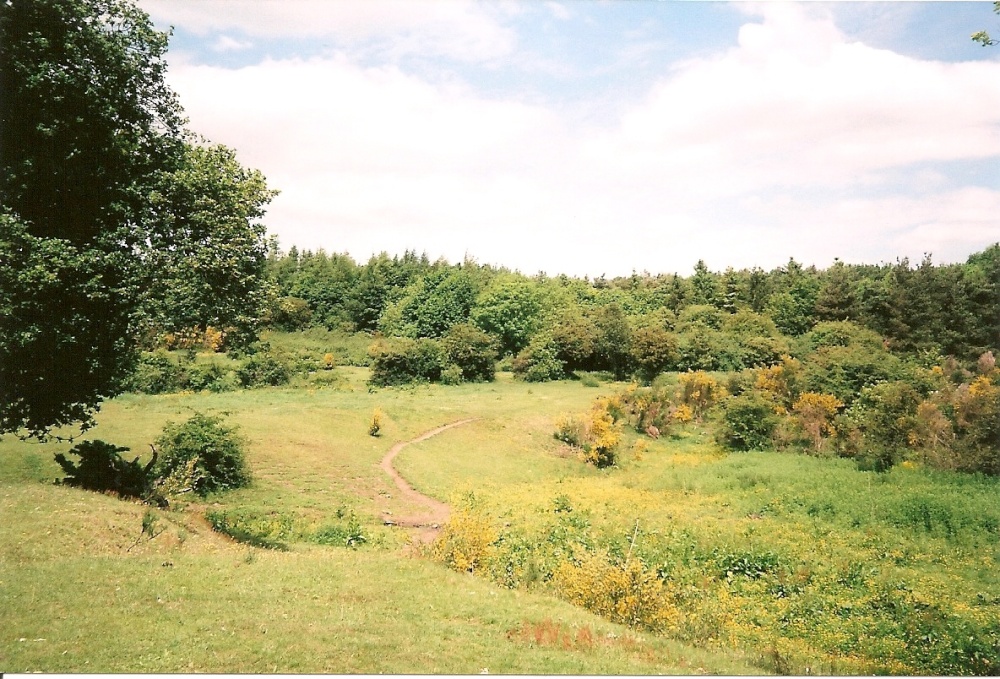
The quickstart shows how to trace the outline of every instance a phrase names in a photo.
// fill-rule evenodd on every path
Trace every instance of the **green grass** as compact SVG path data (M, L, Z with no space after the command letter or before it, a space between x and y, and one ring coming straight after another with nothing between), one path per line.
M52 456L71 447L68 443L32 444L6 437L0 448L0 630L0 656L5 670L59 672L138 672L479 673L645 674L650 673L746 673L754 670L737 655L696 649L681 643L628 630L539 592L511 591L406 553L405 534L382 526L383 512L412 512L377 465L392 443L463 417L480 417L479 422L446 433L468 472L486 460L478 456L480 438L501 450L506 430L518 436L521 458L509 458L505 473L516 475L520 459L530 458L533 439L552 450L545 430L557 412L584 407L595 391L572 382L530 387L503 377L494 385L430 386L368 392L365 369L341 367L335 388L281 388L211 394L127 395L106 403L89 437L112 441L143 457L166 422L184 419L194 411L226 414L249 441L249 459L256 479L251 487L172 510L155 510L154 538L141 532L145 506L50 483L61 473ZM211 530L201 512L228 509L289 517L318 526L355 512L369 540L359 550L292 543L285 553L240 545ZM589 474L578 462L549 456L536 473ZM367 426L375 406L385 412L381 437L368 436ZM420 461L423 443L404 452L400 461Z
M58 487L2 487L0 493L5 516L18 516L18 527L1 530L0 653L6 671L27 672L408 673L477 673L484 667L495 673L649 673L661 670L745 672L747 666L673 643L635 634L547 597L499 589L480 579L451 572L429 562L400 556L396 551L300 548L292 552L250 550L205 533L188 532L184 542L178 542L176 524L132 553L124 551L139 531L141 507ZM586 628L605 643L571 649L527 643L509 634L526 622L539 623L552 619L572 629Z
M327 383L220 393L127 395L106 403L89 437L128 446L145 460L164 424L201 412L224 414L248 438L253 485L156 515L154 539L141 533L145 506L51 484L61 474L52 454L68 450L69 443L31 444L7 437L0 444L0 626L3 669L22 671L268 672L541 673L593 674L806 672L952 672L979 647L960 640L988 641L1000 604L998 480L902 467L885 474L858 471L850 461L771 452L726 455L717 450L708 425L690 424L653 442L637 457L628 432L616 468L596 471L552 437L559 414L581 412L620 384L573 381L527 385L502 372L491 384L369 390L366 369L341 366ZM502 579L484 567L477 578L410 555L404 531L383 526L383 519L422 510L404 500L377 464L393 443L465 417L477 420L405 449L395 465L415 487L442 500L458 502L472 490L500 535L495 563L513 567ZM545 576L575 545L621 559L636 558L667 578L682 616L667 637L627 630L560 601ZM261 550L237 543L209 529L206 511L254 526L281 526L288 551ZM319 534L336 536L353 516L367 540L357 549L316 545ZM381 437L367 435L374 408L383 412Z
M572 473L558 469L558 460L540 446L533 457L512 438L511 450L522 468L548 469L536 481L497 465L495 474L483 464L476 496L502 537L486 574L502 582L520 578L521 585L533 582L516 564L533 563L552 568L560 550L585 547L623 559L625 552L664 572L681 591L691 591L682 605L681 636L700 643L742 649L777 671L843 673L967 673L986 666L971 659L977 653L1000 652L1000 631L996 615L1000 592L998 533L998 480L903 467L886 474L859 471L850 461L771 452L722 455L701 426L689 426L672 437L651 442L641 461L622 454L618 469ZM448 446L432 440L423 445L429 454L410 470L415 482L438 487L441 494L464 490L476 473L472 468L450 485L438 468L447 464ZM573 509L571 514L556 512L556 500ZM574 528L565 523L567 516L577 517Z

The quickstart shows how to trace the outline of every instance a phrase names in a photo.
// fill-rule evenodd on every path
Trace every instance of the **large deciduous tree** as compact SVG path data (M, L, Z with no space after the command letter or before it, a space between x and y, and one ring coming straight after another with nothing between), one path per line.
M174 94L165 83L167 35L154 29L147 15L128 0L10 0L0 4L0 433L16 431L43 437L54 427L79 423L86 429L102 398L114 395L133 365L140 313L153 271L152 246L169 246L165 252L182 253L189 239L175 223L158 217L152 197L169 178L179 179L201 152L189 148L185 135L183 113ZM191 226L191 214L176 219Z
M266 229L259 219L264 215L264 207L276 192L269 190L261 172L245 170L238 162L233 151L225 146L204 146L190 145L185 147L181 164L176 170L163 174L149 201L154 227L150 231L150 249L145 259L151 279L144 296L144 315L155 329L167 331L212 327L227 332L227 343L245 343L255 338L261 314L267 300Z

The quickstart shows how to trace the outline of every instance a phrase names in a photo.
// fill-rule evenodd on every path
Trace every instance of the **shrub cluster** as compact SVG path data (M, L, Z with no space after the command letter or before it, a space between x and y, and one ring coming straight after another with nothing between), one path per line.
M556 423L555 438L577 449L582 460L600 468L613 466L616 461L617 451L621 438L624 415L621 399L617 397L600 397L595 402L592 408L584 417L562 416Z
M245 441L240 437L235 429L224 425L221 417L196 413L184 423L168 423L156 443L160 457L152 469L158 478L164 478L191 465L198 473L192 487L194 491L201 495L238 488L250 484L251 474L245 458Z
M728 449L741 450L796 446L813 453L831 452L855 459L861 468L884 471L906 460L936 468L1000 475L1000 374L990 353L985 353L977 363L979 375L961 369L948 359L928 369L915 365L890 362L874 371L852 369L858 366L874 366L880 357L828 365L829 351L841 351L860 356L863 348L872 355L884 350L869 338L867 344L846 347L841 343L850 341L851 324L845 322L818 328L817 349L800 361L786 357L782 364L738 374L729 379L735 395L720 402L717 440Z
M173 355L161 349L141 355L134 371L124 382L124 390L136 393L159 394L186 391L202 391L223 392L243 388L286 385L294 374L300 374L323 368L333 363L332 354L329 362L310 356L300 356L294 357L270 351L266 346L252 352L247 353L239 360L214 359L205 363L198 363L194 351L179 352Z
M214 530L227 535L239 542L262 548L286 551L290 542L301 541L324 545L356 548L368 542L369 538L354 513L338 509L336 520L328 521L318 525L303 517L276 511L265 511L248 508L213 509L206 512L206 517Z
M55 455L55 459L66 475L61 483L99 492L112 492L124 497L145 497L149 492L151 480L149 471L156 460L156 456L145 466L140 465L138 456L130 462L123 459L120 454L129 451L128 447L121 447L99 440L81 442L73 447L68 453L78 457L80 461L74 462L61 453Z
M655 571L646 567L638 558L629 559L618 565L608 554L584 553L577 561L567 560L559 564L553 574L553 585L557 592L569 602L583 607L614 622L637 628L663 632L677 625L678 612L668 588L657 576Z
M459 324L451 327L441 340L400 338L376 341L370 348L371 372L370 383L376 386L397 386L415 382L441 382L445 384L457 384L461 382L488 382L494 380L497 360L497 344L491 336L469 324Z
M128 462L120 456L129 449L98 440L80 442L68 452L80 459L75 463L62 454L55 454L55 460L67 474L62 483L100 492L113 492L124 497L140 498L164 506L176 495L192 491L201 494L238 488L250 484L251 474L245 458L245 443L234 428L223 425L221 418L197 413L184 423L168 423L153 449L153 456L145 466L140 465L138 457Z

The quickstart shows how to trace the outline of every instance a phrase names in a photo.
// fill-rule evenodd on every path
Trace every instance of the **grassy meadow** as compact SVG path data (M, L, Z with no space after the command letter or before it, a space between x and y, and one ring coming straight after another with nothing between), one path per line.
M129 447L144 458L166 422L184 420L194 411L223 415L245 435L255 482L250 487L160 509L51 483L62 474L52 457L71 445L0 440L0 669L15 672L56 672L561 673L584 674L709 673L985 673L1000 638L1000 510L997 480L904 466L882 474L860 471L848 460L766 452L723 454L713 442L709 424L693 422L656 441L627 432L616 467L600 470L585 464L553 436L558 416L587 410L596 397L624 386L593 380L524 384L502 372L495 383L369 389L366 368L342 366L283 387L225 392L121 396L105 404L89 437ZM443 539L462 544L473 574L448 569L440 547L408 548L406 532L383 523L413 511L377 464L392 444L465 417L476 420L404 449L395 466L417 489L453 504L455 516ZM657 589L655 624L618 625L597 603L573 595L591 570L631 563L635 576L623 593L640 595L654 577ZM383 411L381 436L367 435L374 408ZM244 531L242 544L212 529L212 524Z
M71 447L66 443L31 444L6 436L0 444L0 625L0 667L15 672L140 672L477 673L481 672L603 674L688 673L747 673L755 670L737 654L705 650L614 624L542 592L514 591L409 554L404 533L382 526L385 518L414 510L394 497L396 489L377 464L394 441L409 439L437 425L465 417L480 417L472 437L455 438L456 476L447 483L462 483L476 463L491 467L475 445L475 432L506 427L519 433L521 460L529 457L528 442L537 437L539 473L551 474L544 412L583 407L594 392L575 383L549 384L527 399L525 386L505 379L494 384L454 387L428 386L368 393L365 368L338 368L335 386L262 389L214 394L126 395L104 404L97 427L86 435L127 446L145 458L165 422L184 420L193 410L224 415L247 437L255 482L251 487L164 511L95 493L51 484L61 473L52 456ZM204 514L230 512L293 527L280 536L285 549L261 549L236 542L211 529ZM356 519L366 541L354 549L301 539L317 527L342 525L348 515ZM381 437L369 437L366 428L376 405L385 412ZM577 461L555 459L567 474L589 474ZM156 518L150 534L141 529L147 511ZM516 422L532 411L530 433ZM420 453L416 446L400 455L400 462Z

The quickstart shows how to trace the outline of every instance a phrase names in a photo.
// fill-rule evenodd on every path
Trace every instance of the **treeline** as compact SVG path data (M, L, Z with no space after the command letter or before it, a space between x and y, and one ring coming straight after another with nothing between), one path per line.
M557 378L578 371L608 371L621 378L635 374L648 379L665 370L735 370L778 364L798 339L825 321L849 321L877 334L891 353L923 357L926 365L950 356L970 369L985 351L1000 351L1000 244L994 245L958 264L934 265L929 255L915 267L906 258L893 264L853 265L838 262L824 271L794 261L768 272L759 268L713 272L700 260L691 275L635 273L627 277L587 279L539 274L532 277L468 260L455 264L410 252L391 258L384 253L358 265L349 255L292 249L283 254L272 241L268 266L277 293L264 321L272 326L291 331L313 326L376 333L386 338L439 339L458 326L470 326L492 338L497 355L528 380Z

